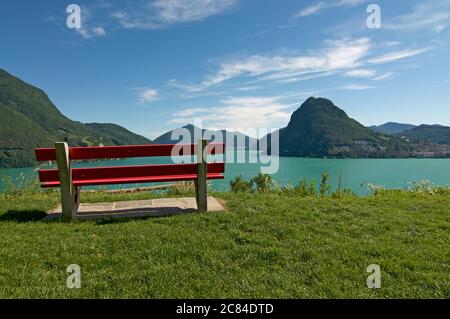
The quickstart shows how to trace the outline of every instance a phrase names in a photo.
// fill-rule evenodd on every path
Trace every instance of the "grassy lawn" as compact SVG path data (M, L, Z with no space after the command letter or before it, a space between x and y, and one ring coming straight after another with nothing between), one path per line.
M58 193L43 194L39 193L19 196L0 195L0 298L253 298L450 298L450 196L397 193L361 198L346 196L339 199L314 197L302 197L286 194L215 194L226 204L227 212L128 220L79 222L71 224L39 221L45 211L58 203ZM123 200L149 198L149 193L109 195L99 193L82 195L85 201ZM69 264L79 264L82 270L82 289L70 290L66 287L66 269ZM381 265L382 288L377 290L368 289L366 268L371 264Z

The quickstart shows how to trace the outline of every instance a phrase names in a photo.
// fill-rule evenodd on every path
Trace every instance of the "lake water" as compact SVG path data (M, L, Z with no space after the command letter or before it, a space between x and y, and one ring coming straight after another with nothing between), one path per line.
M338 185L340 179L343 187L352 189L355 193L363 194L368 190L360 185L366 182L381 185L387 188L405 188L409 183L422 180L428 180L437 185L450 185L450 159L322 159L300 158L279 158L279 170L273 176L279 184L284 185L291 183L297 185L302 178L309 180L313 179L319 184L322 172L327 172L331 175L330 183L335 189ZM231 180L240 175L244 178L249 180L259 173L261 164L249 163L257 158L257 152L245 152L240 155L245 155L247 163L226 164L225 180L211 182L215 190L227 190ZM137 158L130 159L77 164L76 167L91 166L143 165L160 163L171 163L171 158ZM20 169L0 169L0 177L9 176L16 179L22 174L31 179L38 176L34 168L22 168ZM114 188L134 187L137 185L110 186ZM4 184L0 180L0 191L4 190ZM228 156L237 155L228 153Z

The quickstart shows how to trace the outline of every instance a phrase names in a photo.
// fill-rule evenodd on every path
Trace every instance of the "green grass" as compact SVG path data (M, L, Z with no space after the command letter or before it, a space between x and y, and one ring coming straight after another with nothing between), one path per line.
M338 199L327 197L300 197L294 194L214 194L226 204L227 212L183 215L169 217L112 221L104 220L68 224L38 221L45 211L58 203L58 193L11 195L0 195L0 298L349 298L449 298L450 268L450 197L446 195L433 195L393 192L364 198L345 195ZM83 194L83 200L91 201L140 199L155 196L147 193L108 195L101 193ZM66 286L66 267L71 264L79 264L82 270L82 289L70 291ZM382 288L377 290L368 289L366 268L371 264L380 264L382 273Z

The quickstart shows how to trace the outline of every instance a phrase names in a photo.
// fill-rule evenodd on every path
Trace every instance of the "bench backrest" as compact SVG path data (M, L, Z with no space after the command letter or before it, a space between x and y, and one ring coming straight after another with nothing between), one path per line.
M197 155L197 144L178 144L174 145L164 144L162 145L143 145L121 146L89 147L69 147L69 156L70 160L88 160L111 159L149 157L158 157L171 156L174 154L178 156L191 155ZM39 148L35 150L36 160L41 162L44 161L56 161L56 152L55 148ZM207 154L215 155L216 154L224 154L225 148L225 144L221 143L212 143L207 145Z
M159 164L157 165L125 166L97 167L87 168L75 168L71 169L71 177L75 184L82 185L95 185L118 184L160 181L172 181L195 180L194 175L197 175L197 164ZM93 160L147 157L180 156L193 155L197 154L197 144L177 144L175 145L147 145L125 146L87 147L71 147L68 149L69 161L74 160ZM39 171L39 177L43 187L58 187L60 184L58 169L43 169ZM41 148L35 150L36 157L37 161L56 161L56 148ZM225 167L224 163L208 163L207 168L208 178L221 178L220 174L224 173ZM210 143L205 150L205 154L224 154L226 146L222 143Z

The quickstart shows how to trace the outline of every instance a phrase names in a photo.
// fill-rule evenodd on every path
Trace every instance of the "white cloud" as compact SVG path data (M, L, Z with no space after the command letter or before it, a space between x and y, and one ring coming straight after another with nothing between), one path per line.
M295 14L295 17L304 17L316 14L324 10L336 7L347 6L353 6L361 4L367 1L365 0L334 0L332 1L321 1L311 6L305 8L299 11Z
M319 12L323 9L327 7L327 4L324 2L320 2L316 4L305 8L299 11L295 16L298 17L302 17L309 16L315 14Z
M198 92L219 84L231 79L244 76L251 77L256 77L260 80L279 80L295 78L301 75L308 76L320 74L343 69L349 69L357 67L361 64L361 59L367 55L371 46L370 40L367 37L355 40L346 39L335 41L325 41L329 46L325 49L313 51L306 55L281 54L269 56L267 55L254 55L222 63L218 71L199 84L181 84L173 80L168 83L169 86L179 88L191 92Z
M445 22L450 22L450 14L449 10L450 6L450 1L435 1L424 2L415 7L413 11L407 14L397 16L383 25L386 29L393 30L415 31L421 29L433 30L438 33L443 31L446 27Z
M378 47L382 48L386 48L398 46L402 43L399 41L382 41L377 44Z
M82 37L86 39L90 39L95 37L99 37L106 36L106 30L102 27L84 27L80 29L76 29Z
M138 96L138 101L140 104L144 104L159 100L159 95L158 91L154 89L149 88L147 89L143 89L139 91Z
M261 89L261 87L257 86L242 86L244 87L240 87L236 88L236 91L242 92L253 91Z
M377 72L375 70L365 69L354 69L356 70L351 70L345 73L345 75L349 77L364 78L369 78L375 76Z
M89 7L85 6L81 6L81 29L74 29L79 34L85 39L89 39L97 37L101 37L106 36L107 33L105 28L101 26L92 24L94 14L98 10L99 6L98 4Z
M386 72L378 76L373 78L374 81L379 81L388 79L393 77L394 73L392 72Z
M337 89L342 90L352 91L355 90L357 91L373 89L376 87L372 86L371 86L363 84L350 84L348 85L342 86Z
M317 78L330 76L336 74L336 72L334 71L330 71L328 72L322 72L314 74L304 76L296 77L290 77L277 80L276 82L281 83L292 83L309 80L312 79Z
M174 113L174 117L169 123L182 125L191 123L195 120L201 120L206 128L216 127L239 130L245 130L251 128L280 128L285 126L288 122L290 118L292 105L283 102L284 97L279 96L271 97L256 97L249 96L245 97L230 97L220 101L220 105L215 107L201 108L191 108L178 112Z
M423 49L410 50L406 50L393 52L377 57L369 59L368 62L374 64L380 64L393 62L418 55L427 52L431 50L431 48L421 48Z
M128 29L157 29L167 27L179 23L185 23L199 21L203 20L211 16L222 14L232 9L239 0L157 0L151 3L147 0L142 6L138 6L140 10L128 9L122 9L115 12L112 16L117 19L121 26Z
M440 24L436 26L435 25L434 29L437 33L441 33L443 31L447 28L447 25L441 24Z

